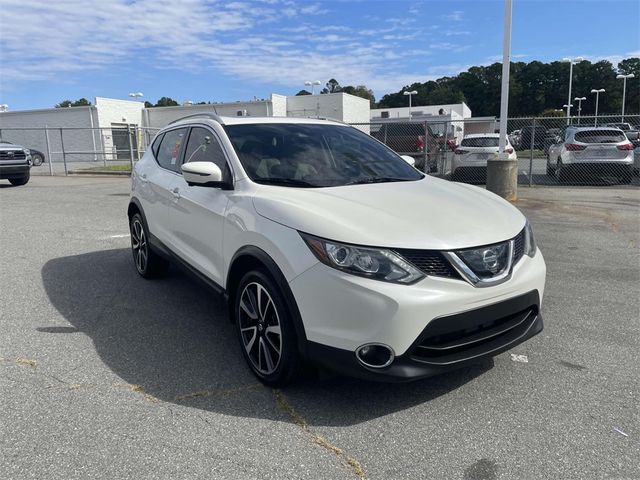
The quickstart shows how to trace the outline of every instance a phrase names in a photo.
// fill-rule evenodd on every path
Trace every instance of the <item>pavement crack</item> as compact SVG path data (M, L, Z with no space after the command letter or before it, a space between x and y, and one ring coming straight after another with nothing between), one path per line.
M327 439L319 435L313 433L309 428L308 423L304 417L300 415L280 389L273 389L276 403L278 407L289 415L294 423L302 430L310 435L313 443L336 455L345 466L355 475L362 480L366 480L367 476L360 462L353 457L349 456L344 450L334 445Z
M174 398L175 401L181 401L194 399L199 398L203 398L215 396L228 396L255 389L262 385L257 383L255 384L251 384L235 388L223 389L219 389L205 390L179 395Z

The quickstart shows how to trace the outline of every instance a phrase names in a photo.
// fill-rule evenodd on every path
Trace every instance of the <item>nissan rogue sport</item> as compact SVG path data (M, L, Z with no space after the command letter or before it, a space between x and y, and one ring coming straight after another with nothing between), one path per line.
M267 385L283 385L293 380L305 364L313 363L359 377L392 381L411 380L444 372L510 349L540 332L544 326L540 312L547 270L527 219L512 205L486 190L426 176L383 144L358 129L336 122L312 119L231 117L199 114L175 121L160 131L133 171L131 199L128 210L133 258L138 274L147 279L165 274L170 262L181 265L225 296L239 341L240 349L253 373Z

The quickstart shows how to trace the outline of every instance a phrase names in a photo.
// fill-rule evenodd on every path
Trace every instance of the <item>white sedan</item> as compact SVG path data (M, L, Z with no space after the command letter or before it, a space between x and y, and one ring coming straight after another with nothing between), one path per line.
M473 183L485 183L486 179L487 161L497 156L499 148L499 134L482 133L484 134L471 134L464 137L460 145L456 149L452 158L451 173L452 180L457 181L467 181ZM509 156L509 160L517 160L517 156L513 147L508 138L505 151Z

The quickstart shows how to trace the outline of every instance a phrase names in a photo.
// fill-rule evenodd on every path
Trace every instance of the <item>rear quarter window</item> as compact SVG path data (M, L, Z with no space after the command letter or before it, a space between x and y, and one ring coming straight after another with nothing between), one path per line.
M499 139L494 137L476 137L474 138L466 138L461 141L461 146L468 147L499 147Z

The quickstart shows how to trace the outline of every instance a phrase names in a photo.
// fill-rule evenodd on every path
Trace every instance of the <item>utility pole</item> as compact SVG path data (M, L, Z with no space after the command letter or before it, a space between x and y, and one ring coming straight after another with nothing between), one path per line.
M505 0L504 19L502 76L500 119L499 152L496 159L489 159L487 163L487 180L486 189L510 201L515 201L517 197L517 181L518 167L517 160L509 160L509 154L505 153L507 130L509 85L512 13L512 0Z

